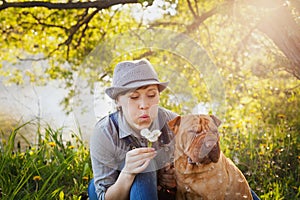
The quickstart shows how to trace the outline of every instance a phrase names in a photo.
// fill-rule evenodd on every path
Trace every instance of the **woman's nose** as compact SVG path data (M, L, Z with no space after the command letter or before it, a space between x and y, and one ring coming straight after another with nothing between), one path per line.
M141 98L140 102L139 103L139 108L141 109L145 109L149 108L149 103L147 99L145 98Z

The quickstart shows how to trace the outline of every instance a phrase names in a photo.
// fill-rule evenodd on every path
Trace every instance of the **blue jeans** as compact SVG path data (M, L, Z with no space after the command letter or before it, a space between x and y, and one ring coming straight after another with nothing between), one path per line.
M156 172L154 171L155 172L150 172L137 174L133 183L130 190L130 200L154 200L158 199L157 190L157 183ZM94 180L92 179L89 184L88 189L88 195L90 200L97 200L97 196L95 190Z
M253 198L253 200L260 200L260 199L255 192L251 189L251 193Z
M156 175L156 173L154 172L149 172L147 173L142 173L137 175L133 184L130 191L130 200L145 200L150 199L148 200L153 200L157 199ZM89 184L88 189L88 195L90 200L97 200L97 196L95 190L94 180L92 179ZM260 200L260 199L252 189L251 188L251 192L253 199L254 200Z

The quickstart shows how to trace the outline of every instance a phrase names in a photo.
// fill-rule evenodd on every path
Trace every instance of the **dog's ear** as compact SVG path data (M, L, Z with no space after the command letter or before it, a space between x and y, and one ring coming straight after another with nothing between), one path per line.
M181 120L181 116L178 116L176 117L170 121L169 120L168 125L171 131L175 134L176 134L178 127L180 124Z
M209 116L213 119L213 120L216 126L219 127L221 123L221 119L220 121L216 116L212 115Z

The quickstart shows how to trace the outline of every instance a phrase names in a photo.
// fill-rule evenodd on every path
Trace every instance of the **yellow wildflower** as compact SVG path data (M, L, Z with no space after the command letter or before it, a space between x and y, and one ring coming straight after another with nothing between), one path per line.
M89 178L87 176L83 176L83 178L81 178L85 181L88 181Z
M282 119L286 117L284 114L279 114L276 116Z
M264 153L263 152L259 152L259 155L264 155Z
M242 122L237 122L239 123L235 124L235 127L238 128L238 129L243 127L243 126Z
M256 113L257 111L255 109L251 109L249 112L252 114Z
M29 152L30 157L31 156L35 153L31 150Z
M74 147L75 146L72 145L68 146L68 149L74 149Z
M221 126L225 129L229 127L229 125L228 124L224 124Z
M251 123L252 122L251 119L245 119L246 124L247 123Z
M50 142L48 143L51 147L55 147L56 145L56 143L54 142Z
M33 177L34 182L35 181L40 181L42 179L41 176L37 176L39 175Z
M23 158L25 155L25 153L23 152L19 154L19 157Z

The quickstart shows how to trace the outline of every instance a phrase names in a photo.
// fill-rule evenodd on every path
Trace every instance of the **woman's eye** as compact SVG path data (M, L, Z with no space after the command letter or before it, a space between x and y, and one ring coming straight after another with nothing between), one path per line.
M137 96L130 96L130 99L137 99L139 97Z
M149 94L148 97L151 98L156 97L156 94Z

